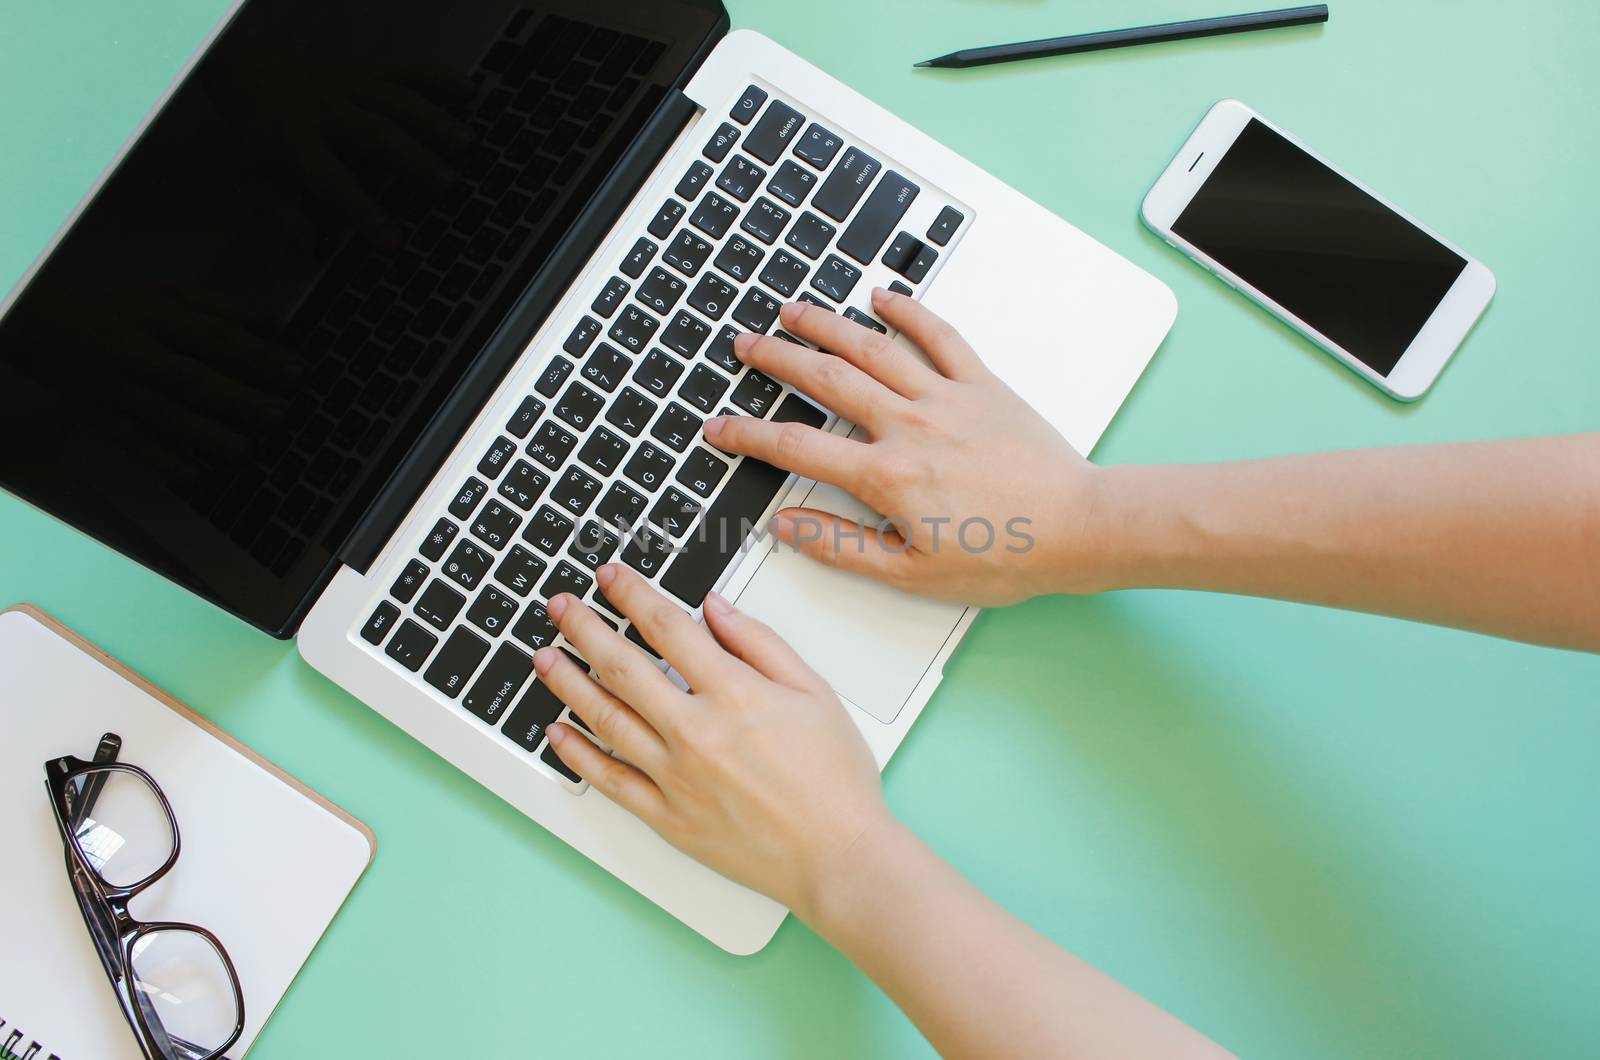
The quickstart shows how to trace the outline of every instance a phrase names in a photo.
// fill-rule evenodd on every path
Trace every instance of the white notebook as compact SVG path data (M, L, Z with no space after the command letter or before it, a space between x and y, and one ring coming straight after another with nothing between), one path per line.
M182 853L171 872L134 901L129 912L140 921L173 920L206 926L224 943L236 966L247 1012L243 1036L227 1055L238 1059L248 1048L373 857L371 831L47 617L29 607L0 612L0 1024L0 1050L23 1056L37 1043L36 1060L140 1060L141 1056L82 920L66 871L63 846L46 793L44 762L62 755L90 759L103 733L116 732L124 740L119 759L145 768L167 794L179 826Z

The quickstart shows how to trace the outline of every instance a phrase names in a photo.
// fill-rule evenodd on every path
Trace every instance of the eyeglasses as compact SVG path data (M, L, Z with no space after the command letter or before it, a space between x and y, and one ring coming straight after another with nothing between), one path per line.
M128 904L167 874L177 861L180 848L178 827L166 795L143 769L116 760L122 741L115 733L106 733L91 762L68 756L45 763L48 792L66 851L66 867L81 913L125 1015L147 1060L218 1060L240 1038L244 1023L243 999L234 966L223 945L208 931L195 925L167 922L142 923L129 916Z

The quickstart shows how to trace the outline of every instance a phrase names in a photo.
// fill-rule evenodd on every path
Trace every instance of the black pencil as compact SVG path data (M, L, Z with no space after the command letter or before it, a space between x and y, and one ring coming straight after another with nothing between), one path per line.
M1056 56L1146 44L1199 38L1251 31L1323 23L1330 18L1326 3L1278 10L1177 22L1151 26L1098 32L962 50L914 64L918 67L966 68L1029 59Z

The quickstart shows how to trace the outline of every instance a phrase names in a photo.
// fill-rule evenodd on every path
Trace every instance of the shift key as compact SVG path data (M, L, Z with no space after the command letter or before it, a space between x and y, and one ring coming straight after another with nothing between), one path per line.
M856 148L849 148L833 171L815 194L812 203L813 207L837 221L843 221L861 198L882 166L880 162Z
M897 172L889 170L875 188L839 241L838 249L864 265L870 264L901 220L919 193L919 186Z

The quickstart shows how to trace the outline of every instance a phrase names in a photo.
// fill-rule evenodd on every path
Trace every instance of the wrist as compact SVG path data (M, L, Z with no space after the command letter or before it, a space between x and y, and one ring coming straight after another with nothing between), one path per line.
M1080 537L1081 550L1065 569L1068 586L1061 591L1084 593L1150 587L1161 583L1159 569L1182 549L1177 485L1161 466L1117 465L1103 468L1096 467L1090 476Z
M789 903L791 911L823 938L835 941L849 931L852 920L861 914L874 895L893 885L894 878L906 861L906 851L913 844L920 845L920 840L885 808L866 822L850 844L837 850L802 874L804 881L796 900Z

